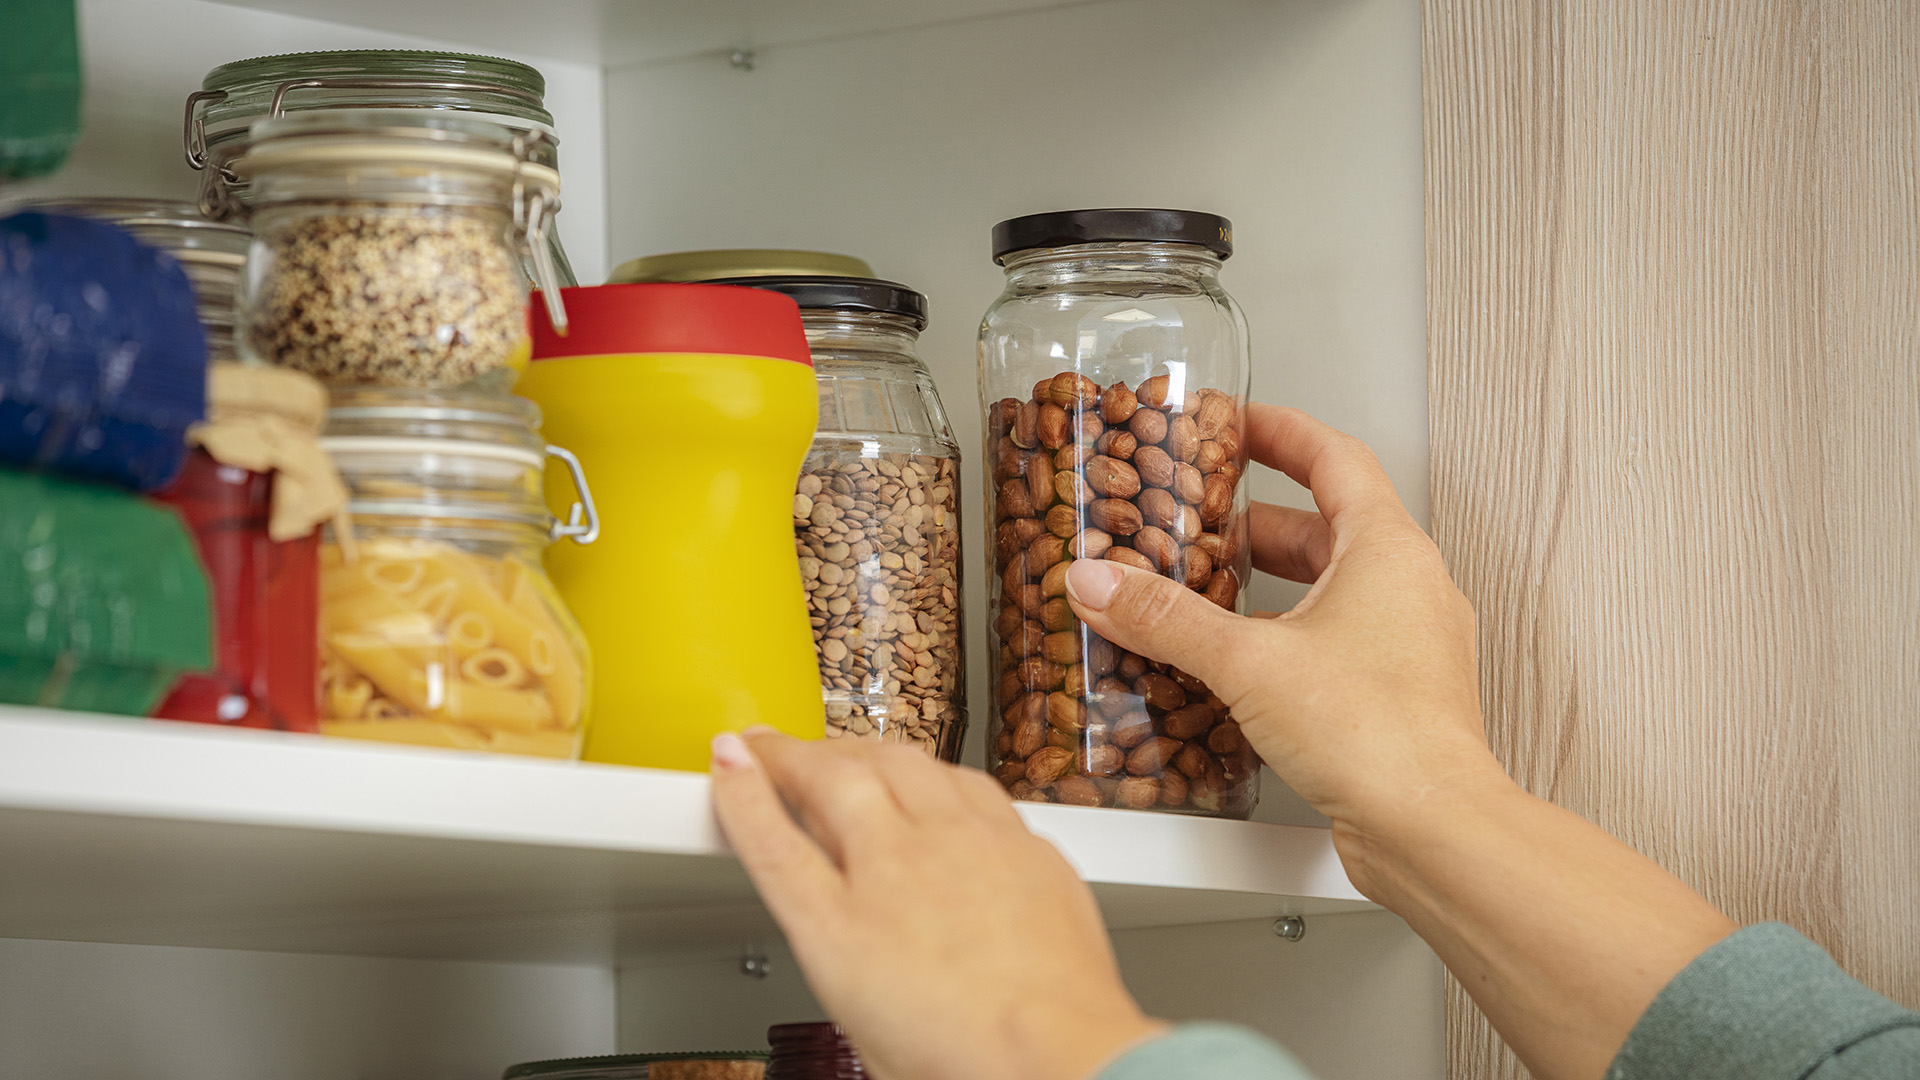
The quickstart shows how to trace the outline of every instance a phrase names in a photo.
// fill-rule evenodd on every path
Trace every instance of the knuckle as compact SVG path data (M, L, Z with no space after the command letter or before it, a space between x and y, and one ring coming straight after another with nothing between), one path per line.
M1180 613L1183 590L1169 580L1144 573L1130 575L1122 588L1118 606L1122 608L1124 618L1132 624L1146 628L1164 625L1176 619Z

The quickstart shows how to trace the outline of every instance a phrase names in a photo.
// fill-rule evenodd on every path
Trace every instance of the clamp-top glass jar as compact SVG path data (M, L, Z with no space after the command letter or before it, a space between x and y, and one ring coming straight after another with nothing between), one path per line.
M800 307L820 395L816 435L797 482L792 521L825 697L828 736L911 742L948 761L958 761L966 726L964 640L960 609L959 450L932 379L914 346L927 321L925 296L895 282L827 275L733 277L709 283L755 286L792 296Z
M245 225L210 219L191 203L145 198L113 197L89 197L66 199L34 199L7 208L30 209L102 220L123 228L138 239L173 256L186 273L195 291L199 319L205 329L210 362L234 360L234 299L251 237Z
M363 388L334 390L324 445L351 493L352 535L332 530L321 553L322 733L345 737L564 758L577 756L583 736L589 676L586 642L543 570L543 551L561 536L585 545L598 537L598 521L577 458L539 438L539 409L511 395ZM565 523L548 516L541 479L549 456L567 464L579 499Z
M1250 381L1245 318L1217 280L1220 265L1232 252L1230 223L1215 215L1183 211L1113 209L1041 214L1002 222L993 229L994 259L1006 268L1006 289L985 314L980 333L980 374L990 486L986 509L997 574L989 584L992 630L993 720L988 743L989 767L1017 798L1245 818L1256 804L1259 762L1220 699L1198 680L1161 662L1118 649L1076 620L1065 598L1066 568L1077 558L1103 558L1177 579L1222 607L1237 611L1248 569L1243 410Z
M183 136L188 164L203 173L201 207L211 218L242 219L250 212L252 196L248 179L232 169L232 162L249 152L251 124L264 117L317 110L439 110L501 125L524 137L532 149L531 160L557 170L557 140L553 118L544 105L545 80L537 69L510 60L467 54L403 50L353 50L293 53L244 59L216 67L205 76L202 89L188 96ZM547 239L559 285L574 286L574 274L555 231Z
M302 370L331 385L445 387L473 383L503 391L525 366L531 345L524 310L528 291L519 258L528 253L551 285L545 238L557 197L559 174L530 158L523 138L501 126L452 116L388 111L313 112L260 121L254 126L249 153L231 163L235 173L252 181L254 239L239 299L239 340L242 357ZM557 287L543 293L555 325L565 325Z

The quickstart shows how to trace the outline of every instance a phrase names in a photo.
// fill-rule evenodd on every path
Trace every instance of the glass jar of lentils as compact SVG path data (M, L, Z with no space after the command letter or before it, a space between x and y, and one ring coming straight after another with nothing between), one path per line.
M242 359L298 369L331 386L460 387L504 393L524 368L530 352L523 261L531 260L541 277L543 299L557 326L565 324L545 239L558 200L559 175L534 159L526 137L503 126L434 112L340 110L298 113L255 122L247 152L230 166L251 185L253 239L238 297L237 339Z
M930 374L914 350L926 322L926 297L901 284L873 279L818 275L733 277L715 283L756 286L791 295L799 304L814 363L821 403L816 437L800 475L794 499L793 526L822 678L829 737L854 737L913 743L947 761L958 761L967 720L960 598L959 451Z
M993 694L988 767L1017 799L1246 818L1257 801L1260 762L1222 701L1195 677L1154 658L1127 653L1076 620L1065 597L1066 568L1077 558L1104 558L1171 577L1228 610L1239 610L1250 561L1246 521L1244 414L1250 367L1245 319L1217 277L1231 250L1231 225L1224 217L1187 211L1112 209L1039 214L1002 222L993 229L994 259L1006 269L1006 288L984 316L979 348L989 490L985 504L995 578L989 582Z

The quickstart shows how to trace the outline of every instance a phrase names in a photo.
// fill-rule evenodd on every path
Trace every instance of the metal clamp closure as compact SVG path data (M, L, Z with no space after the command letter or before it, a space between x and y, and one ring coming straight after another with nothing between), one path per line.
M523 174L523 167L532 161L533 149L546 140L544 133L529 140L526 133L515 131L513 143L513 155L515 160L513 192L514 224L526 241L534 272L551 325L556 334L563 337L568 333L569 323L559 283L559 278L549 242L549 231L560 208L560 193L543 185L529 190Z
M202 91L191 92L186 101L183 134L183 139L186 157L190 166L198 172L208 165L204 123L199 111L202 103L216 104L227 99L230 94L226 91Z
M550 539L556 541L563 536L572 538L576 543L584 545L593 543L599 537L600 523L582 466L577 456L565 449L554 445L546 445L545 450L547 455L564 463L568 470L578 501L571 504L566 522L554 519L549 529Z

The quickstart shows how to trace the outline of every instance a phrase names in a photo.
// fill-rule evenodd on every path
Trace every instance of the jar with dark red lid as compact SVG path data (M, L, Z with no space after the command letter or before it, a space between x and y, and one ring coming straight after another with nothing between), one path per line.
M868 1074L857 1052L840 1027L832 1021L775 1025L767 1031L772 1053L765 1080L865 1080Z

